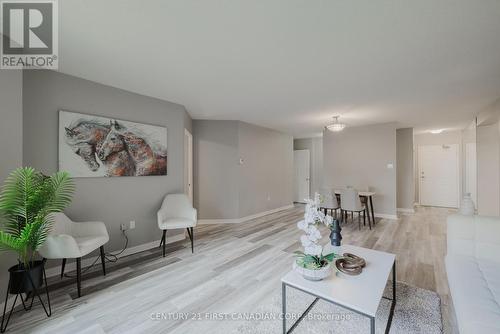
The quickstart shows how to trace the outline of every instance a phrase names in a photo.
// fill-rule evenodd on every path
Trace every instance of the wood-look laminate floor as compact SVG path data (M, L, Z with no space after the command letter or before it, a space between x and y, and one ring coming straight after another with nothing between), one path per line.
M47 319L38 304L29 312L16 312L9 326L9 333L223 333L229 333L239 325L238 321L210 319L217 312L234 314L240 312L253 312L266 303L280 288L280 279L291 267L294 251L300 248L298 240L301 233L295 226L303 214L303 207L298 207L239 224L211 225L198 226L195 231L195 254L192 254L188 240L169 245L167 258L162 258L158 248L121 259L116 263L108 265L108 276L102 277L98 266L84 275L82 297L76 299L76 287L72 278L50 278L53 317ZM444 258L446 251L446 216L452 212L446 209L430 208L418 208L415 214L402 214L399 220L381 219L370 232L367 225L359 232L357 222L343 226L343 242L364 247L395 253L397 257L398 280L419 287L439 292L442 301L444 333L456 333L456 327L450 300L444 265ZM327 229L323 229L324 243L328 242Z

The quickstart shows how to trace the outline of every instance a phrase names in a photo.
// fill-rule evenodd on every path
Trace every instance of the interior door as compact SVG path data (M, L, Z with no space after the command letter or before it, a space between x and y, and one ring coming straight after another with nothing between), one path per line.
M458 144L453 144L449 145L429 145L419 146L419 154L418 158L419 164L419 174L420 204L429 206L448 207L457 208L459 204L459 149Z
M309 150L295 150L294 154L295 188L294 202L304 203L304 200L310 198L310 154Z
M184 144L184 155L185 167L184 184L185 192L191 200L191 204L193 201L193 142L191 133L185 129Z

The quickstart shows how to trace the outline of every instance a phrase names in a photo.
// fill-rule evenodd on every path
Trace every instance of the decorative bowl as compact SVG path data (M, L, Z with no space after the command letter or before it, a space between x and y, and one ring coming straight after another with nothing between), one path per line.
M298 265L297 264L294 260L293 265L293 269L298 273L302 275L305 279L313 281L319 281L324 279L331 275L332 271L332 269L330 263L328 263L324 267L317 269L308 269Z

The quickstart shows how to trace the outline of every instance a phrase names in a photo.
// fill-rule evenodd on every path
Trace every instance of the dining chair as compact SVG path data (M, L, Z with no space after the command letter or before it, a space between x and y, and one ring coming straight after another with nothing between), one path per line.
M358 191L353 188L349 187L341 191L341 216L343 221L347 222L348 213L352 213L351 214L352 221L354 218L354 213L358 213L358 228L361 229L361 213L363 213L363 225L366 225L367 206L362 204L360 200ZM369 220L369 227L371 231L371 224Z
M327 188L321 188L320 191L321 199L322 197L322 202L320 206L324 211L325 215L329 212L327 211L330 210L332 216L336 216L334 217L337 218L337 212L340 208L335 194L333 189Z
M363 196L360 196L361 203L367 207L368 207L368 198ZM370 190L368 186L364 186L362 187L358 187L357 190L363 192L369 192Z
M48 259L62 259L61 278L63 278L67 259L76 259L77 289L78 297L81 297L81 261L84 256L99 248L103 274L106 275L104 246L109 240L109 236L105 224L101 222L74 222L63 213L53 213L54 223L51 231L44 243L38 251L43 258Z
M170 229L175 229L186 228L191 242L192 253L194 253L194 232L193 228L197 225L197 210L193 208L191 203L187 195L182 193L177 194L167 194L160 209L157 214L158 226L162 231L162 238L160 244L163 248L163 257L165 257L166 247L166 232Z

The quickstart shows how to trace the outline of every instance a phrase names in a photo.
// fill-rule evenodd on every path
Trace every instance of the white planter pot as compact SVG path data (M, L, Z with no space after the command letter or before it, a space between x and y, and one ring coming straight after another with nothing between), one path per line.
M313 281L319 281L324 279L331 275L332 271L330 263L329 263L325 266L319 269L307 269L300 266L296 264L295 260L293 264L293 269L300 274L306 279Z

